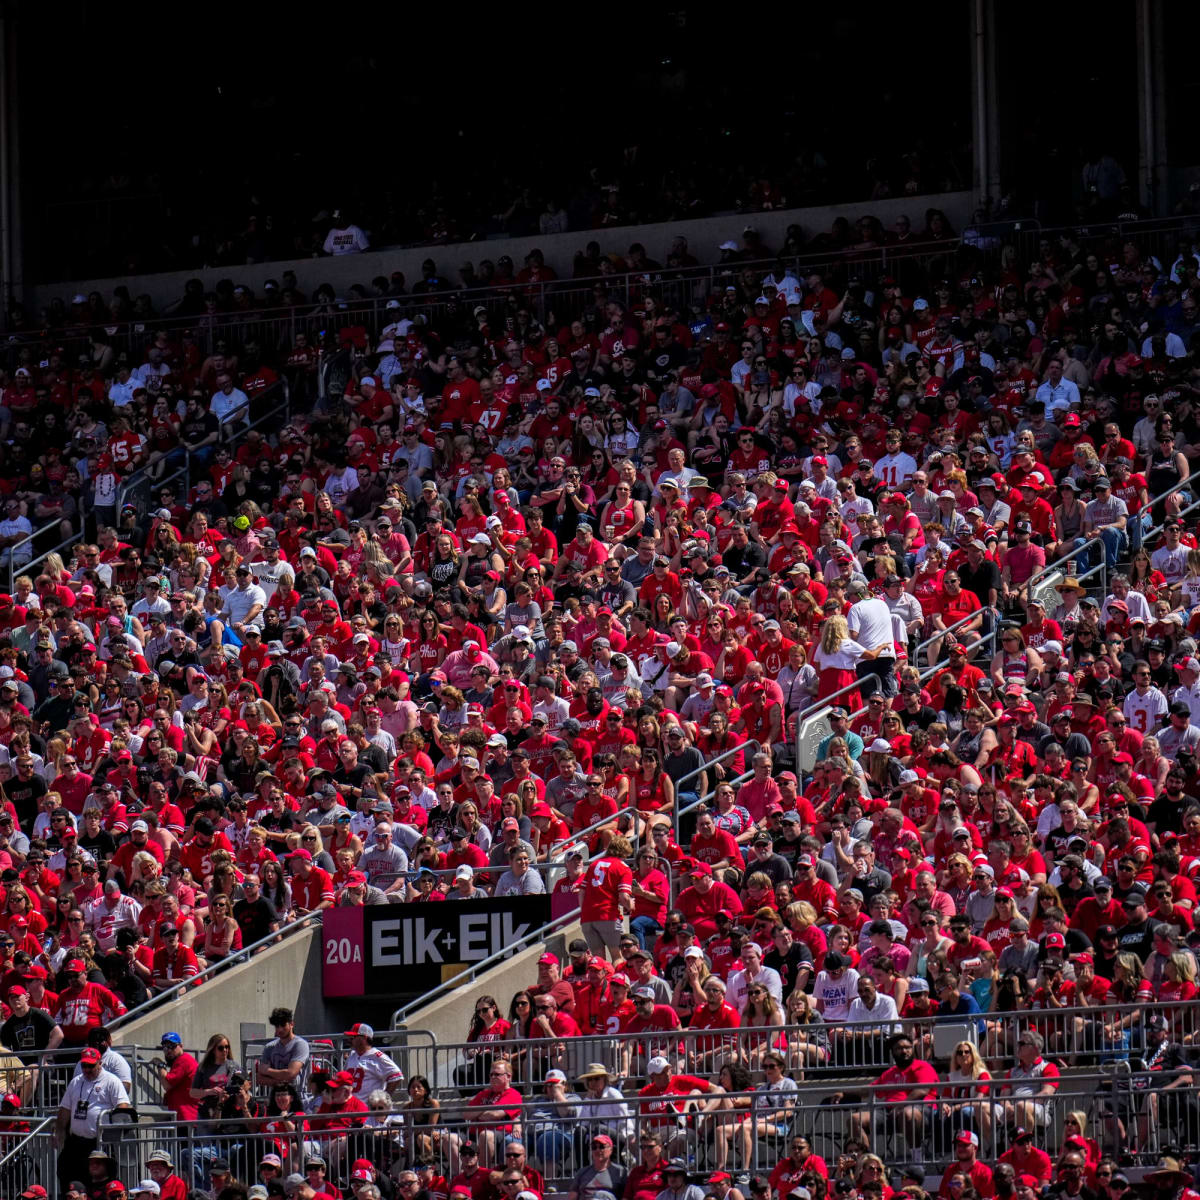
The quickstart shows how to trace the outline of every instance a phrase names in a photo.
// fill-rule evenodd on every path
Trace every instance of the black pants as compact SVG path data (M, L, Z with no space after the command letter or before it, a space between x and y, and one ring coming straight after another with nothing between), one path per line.
M61 1194L65 1194L71 1181L78 1180L86 1183L88 1179L88 1155L98 1147L98 1138L86 1138L68 1133L58 1157L56 1170Z
M860 661L856 667L856 673L863 682L860 693L864 702L879 690L887 698L895 697L899 692L899 686L896 674L896 658L889 657Z

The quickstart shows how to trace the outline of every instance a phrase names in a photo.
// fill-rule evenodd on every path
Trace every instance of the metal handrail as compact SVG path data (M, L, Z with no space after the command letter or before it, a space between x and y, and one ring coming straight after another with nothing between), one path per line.
M997 608L989 605L982 605L979 609L955 621L952 625L941 630L918 644L912 654L912 663L916 666L922 652L927 650L934 643L952 634L969 623L984 616L990 612L994 618L999 619L1001 614Z
M931 254L943 255L958 250L961 240L957 237L906 243L899 246L886 244L806 253L692 267L664 267L653 271L635 270L603 275L533 282L503 281L476 288L447 289L421 294L388 295L341 301L347 307L328 313L330 317L385 313L388 301L400 301L402 313L454 300L466 304L505 303L510 295L525 296L537 291L552 296L557 291L586 291L601 283L612 291L662 282L711 281L719 274L747 269L767 271L779 269L781 262L788 267L819 264L854 264L855 260L877 254L896 259ZM162 329L186 329L225 324L246 324L318 314L326 305L308 301L302 304L220 313L205 313L184 317L166 314L102 325L109 336L120 337ZM62 329L14 336L13 345L37 345L47 341L69 340L69 330ZM78 327L80 338L97 322L88 322L87 327Z
M57 1114L46 1116L0 1159L0 1175L6 1166L16 1160L18 1156L25 1152L27 1146L41 1135L46 1132L47 1127L55 1123L57 1119Z
M858 259L877 253L886 258L917 257L925 253L944 255L974 243L965 235L972 231L995 237L1003 244L1028 234L1040 238L1056 238L1065 233L1084 240L1113 236L1126 238L1185 229L1196 224L1195 217L1184 216L1128 222L1114 221L1087 222L1045 228L1033 217L1015 217L982 223L966 222L959 236L938 241L926 241L795 254L783 260L789 266L818 263L852 265ZM656 281L670 282L704 278L732 269L775 269L781 260L777 257L733 264L718 263L696 268L662 268L655 272L633 271L603 276L560 279L541 284L506 282L476 289L449 289L417 296L410 295L373 297L347 302L346 315L381 311L389 300L399 300L406 312L424 305L443 304L452 299L467 303L505 302L509 294L525 295L534 290L588 289L599 282L610 288L644 286L648 274ZM247 324L274 319L285 320L314 313L322 306L309 302L298 305L182 317L168 313L103 325L116 338L158 329L184 329L213 324ZM81 339L95 322L29 334L13 334L13 343L17 347L70 340L72 328ZM663 222L663 236L668 236L672 223ZM282 266L292 260L278 260Z
M195 975L190 976L109 1022L107 1027L115 1030L177 999L176 992L186 991L239 963L246 961L256 952L278 943L300 930L319 923L323 910L316 910L307 914L256 941L233 952L219 962L211 964Z
M736 789L753 778L753 771L751 767L731 780L725 781ZM694 802L678 812L678 817L683 817L706 804L707 800L707 795L700 797ZM679 831L677 823L675 834L678 841Z
M714 1029L688 1027L622 1032L584 1030L575 1037L588 1043L585 1059L620 1063L622 1049L637 1050L647 1058L660 1053L665 1057L687 1056L719 1041L734 1055L743 1056L778 1040L789 1042L797 1035L821 1034L831 1045L841 1045L841 1052L828 1062L809 1064L805 1070L816 1075L854 1074L877 1067L881 1041L899 1030L915 1038L953 1026L990 1022L999 1042L1015 1045L1020 1030L1037 1024L1048 1043L1048 1055L1069 1057L1078 1053L1114 1052L1122 1049L1114 1036L1104 1048L1097 1044L1095 1025L1122 1023L1123 1032L1131 1032L1134 1046L1143 1045L1148 1019L1162 1013L1174 1022L1175 1041L1194 1032L1200 1012L1200 1004L1193 1000L1176 1007L1168 1003L1110 1005L967 1014L935 1013L876 1021L827 1020L812 1024L744 1025ZM449 1086L451 1068L475 1051L487 1051L500 1058L513 1043L448 1040L438 1037L409 1054L409 1074L422 1073L436 1086ZM539 1036L520 1039L520 1046L535 1049L563 1040ZM1094 1024L1090 1031L1075 1032L1074 1019L1083 1014ZM641 1072L631 1069L627 1077L640 1077ZM617 1070L613 1075L619 1078L627 1073Z
M746 751L748 746L760 747L756 739L749 740L716 755L696 771L690 772L681 777L681 782L692 778L720 763L725 759ZM580 830L571 832L569 836L561 841L563 846L579 842L618 819L623 809L594 822ZM674 829L678 833L678 802L679 786L675 784L675 798Z
M61 525L63 518L55 518L6 548L8 556L8 591L13 591L14 581L20 574L31 573L29 568L53 551L48 551L39 558L32 557L32 549L37 539L51 530ZM29 544L32 559L22 564L15 564L13 555L17 548ZM61 542L53 549L57 549L77 539L72 537Z
M578 910L573 910L552 920L546 925L530 931L517 940L470 967L393 1012L391 1026L393 1031L404 1029L408 1014L472 980L479 974L509 957L517 950L544 939L546 935L578 921Z
M722 752L698 768L684 775L674 784L673 795L673 820L674 830L677 837L679 833L679 819L682 814L679 807L680 792L684 790L683 784L687 781L702 778L711 767L720 764L727 758L733 757L740 753L759 753L761 746L757 739L748 739L743 742Z

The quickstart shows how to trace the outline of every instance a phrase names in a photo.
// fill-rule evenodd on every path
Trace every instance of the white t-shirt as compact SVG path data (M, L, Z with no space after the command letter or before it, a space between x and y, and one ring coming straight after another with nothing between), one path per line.
M891 613L886 602L877 598L869 598L858 601L850 608L847 618L850 633L865 650L872 650L878 646L886 644L887 648L880 653L879 658L894 658L893 629Z
M359 253L369 249L369 241L362 229L356 225L351 224L341 228L332 228L328 233L323 246L324 253L334 256Z
M823 1002L822 1015L827 1022L844 1021L849 1013L851 1000L857 996L859 974L854 968L846 968L839 979L831 979L826 971L819 972L814 983L812 994L814 1001L819 999Z

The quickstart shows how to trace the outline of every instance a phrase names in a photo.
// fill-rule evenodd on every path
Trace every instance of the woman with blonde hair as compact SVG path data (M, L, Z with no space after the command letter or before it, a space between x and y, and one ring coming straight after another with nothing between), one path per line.
M828 943L826 935L818 925L818 914L816 909L809 901L800 900L790 903L781 915L797 940L803 942L812 955L815 970L820 970L828 949Z
M1059 1157L1073 1149L1081 1153L1085 1159L1085 1171L1089 1174L1102 1155L1097 1140L1087 1135L1087 1114L1082 1108L1066 1111L1063 1120L1062 1136L1064 1144ZM1076 1146L1066 1147L1066 1140L1076 1138L1083 1143L1082 1147Z
M973 1129L979 1134L982 1145L989 1145L993 1126L994 1106L990 1099L992 1077L974 1042L965 1039L957 1043L952 1054L947 1078L948 1084L943 1094L952 1107L951 1120L956 1129Z
M844 617L837 613L827 616L822 629L821 637L812 654L812 664L818 672L817 700L832 697L857 681L856 667L859 662L876 656L849 637L848 623ZM851 711L859 706L855 692L847 692L837 697L837 702Z
M783 1026L784 1020L782 1011L764 983L758 981L749 983L741 1012L741 1027L746 1028L777 1029ZM782 1038L766 1034L743 1037L740 1042L743 1060L750 1069L758 1069L763 1065L764 1057L771 1048L778 1049L782 1044Z

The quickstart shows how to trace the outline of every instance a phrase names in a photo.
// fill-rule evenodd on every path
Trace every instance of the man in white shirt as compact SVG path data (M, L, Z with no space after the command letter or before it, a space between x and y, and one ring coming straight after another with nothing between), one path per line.
M88 1178L87 1157L97 1147L99 1123L103 1115L119 1105L128 1104L128 1096L120 1080L102 1067L100 1052L93 1047L86 1047L80 1055L81 1073L70 1080L56 1113L55 1140L59 1148L57 1170L61 1190L65 1195L69 1181Z
M15 499L10 499L6 502L5 517L0 523L0 566L18 567L27 564L33 556L32 549L32 542L27 540L33 533L32 525L28 518L21 514L20 502Z
M892 697L898 694L898 683L895 672L895 657L894 634L891 610L885 601L871 596L866 581L860 578L852 580L847 590L854 601L847 616L850 635L867 651L873 654L872 658L860 660L856 668L859 678L874 677L878 682L874 688L869 684L863 690L867 697L881 688L885 697Z
M1174 667L1179 674L1180 684L1171 695L1171 702L1187 704L1190 711L1190 724L1200 726L1200 661L1193 657L1188 657Z
M115 949L117 934L122 928L137 928L142 905L130 896L123 895L117 880L111 879L105 883L102 897L88 904L84 911L86 925L95 937L100 949L106 954Z
M373 1045L374 1030L371 1026L361 1022L353 1025L346 1032L345 1036L350 1039L352 1050L345 1063L345 1069L353 1075L355 1080L354 1095L365 1104L373 1091L383 1091L391 1094L396 1092L403 1083L404 1076L399 1066L388 1056Z
M114 408L122 408L132 403L134 391L144 386L138 379L133 376L128 365L122 364L117 368L116 377L109 390L108 397Z
M898 1012L893 998L878 991L872 978L865 974L859 977L857 988L858 996L850 1005L846 1020L848 1024L867 1024L873 1027L867 1037L889 1033L902 1031L899 1024L889 1024L898 1021Z
M908 486L919 465L913 457L902 450L902 433L898 430L890 430L886 436L886 453L874 465L874 473L893 489L903 489Z
M1035 394L1035 398L1044 404L1047 417L1052 418L1059 413L1078 410L1081 398L1078 387L1073 381L1064 377L1062 363L1056 358L1050 361L1047 368L1045 381L1040 385Z
M752 983L764 986L778 1005L783 1005L782 980L777 970L762 965L762 948L755 942L745 941L742 946L741 957L745 965L743 970L733 972L729 978L726 1000L736 1011L741 1012L746 1002L748 989Z
M360 227L345 220L340 213L335 211L333 215L333 226L329 231L324 242L322 249L326 255L339 256L364 252L371 247L366 234Z
M247 565L241 563L236 570L237 585L225 593L222 615L240 637L248 625L262 628L262 613L266 603L266 595L262 588L255 583Z
M170 602L161 596L161 580L155 576L143 580L141 584L142 592L142 598L135 602L131 610L133 616L143 623L144 628L149 624L149 617L153 613L169 616L171 611Z
M249 405L249 400L245 393L236 387L232 376L223 372L217 379L217 390L210 399L210 411L220 422L226 435L231 434L233 426L247 417Z
M162 380L171 374L171 368L163 362L163 354L161 349L151 348L148 352L147 357L148 361L142 364L132 372L131 378L135 385L144 388L153 395L157 395L160 389Z

